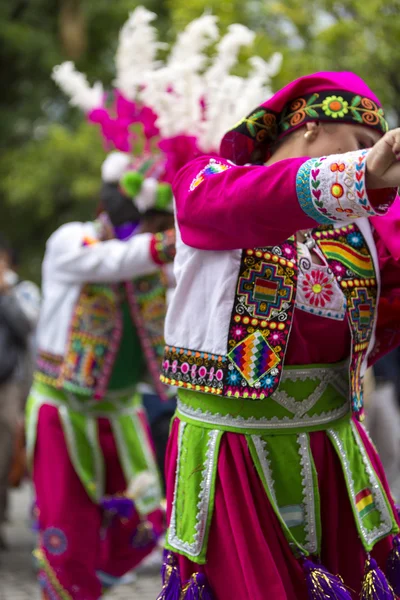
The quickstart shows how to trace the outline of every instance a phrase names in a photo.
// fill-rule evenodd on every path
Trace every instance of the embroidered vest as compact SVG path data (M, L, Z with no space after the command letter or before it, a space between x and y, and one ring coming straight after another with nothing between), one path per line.
M292 322L296 296L298 267L296 242L294 236L280 246L243 250L230 322L226 355L220 356L191 350L167 347L164 356L162 382L208 393L258 400L271 396L279 387ZM373 332L376 313L377 283L373 260L365 240L357 226L353 224L338 229L328 226L319 227L312 234L327 261L344 293L347 305L346 311L352 338L350 377L353 410L361 418L363 402L362 393L361 370Z
M88 284L83 287L74 311L69 334L65 356L59 357L41 353L38 360L37 379L58 388L62 388L78 394L91 395L98 399L105 397L122 336L122 323L121 298L125 292L129 305L133 322L137 330L149 372L157 392L162 398L166 398L166 391L159 379L159 375L163 346L163 331L166 309L166 284L164 274L160 271L154 274L138 278L133 281L116 285L100 284Z

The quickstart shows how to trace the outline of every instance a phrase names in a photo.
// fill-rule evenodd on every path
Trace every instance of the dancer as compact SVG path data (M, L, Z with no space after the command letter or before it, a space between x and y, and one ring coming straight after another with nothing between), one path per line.
M146 369L154 377L159 363L157 353L162 335L165 286L160 286L160 265L173 259L174 249L173 230L155 235L137 232L140 215L132 200L122 193L118 184L121 164L126 166L127 155L112 153L103 164L102 211L96 223L70 223L57 230L48 241L43 267L43 305L38 330L39 353L36 373L27 408L27 442L36 493L40 539L37 555L40 567L39 576L46 598L70 597L76 600L98 600L102 591L138 564L154 547L163 529L163 515L160 507L161 491L145 413L135 389ZM118 173L116 182L111 179L114 172Z
M172 597L244 600L299 600L315 598L395 598L393 591L382 572L389 556L387 574L399 595L398 574L398 522L381 463L361 423L363 416L362 376L369 362L388 350L399 338L399 252L388 234L385 215L395 198L400 181L400 130L389 131L380 102L360 78L351 73L323 73L299 78L269 99L224 136L219 157L201 157L182 169L174 184L177 214L176 291L168 311L162 381L178 387L178 406L170 437L166 466L169 528L162 600Z

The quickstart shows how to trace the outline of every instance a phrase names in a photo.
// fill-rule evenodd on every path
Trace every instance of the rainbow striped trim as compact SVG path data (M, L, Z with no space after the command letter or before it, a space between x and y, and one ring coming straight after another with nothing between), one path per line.
M207 177L223 172L231 168L228 164L225 164L215 160L216 159L210 159L209 163L203 168L193 180L190 186L190 191L194 191Z
M369 488L365 488L365 489L359 492L356 496L356 505L360 518L364 518L366 516L371 512L376 509L374 499L371 491Z
M324 253L329 260L338 260L359 276L368 278L375 277L375 272L371 256L362 254L353 248L350 248L348 245L338 241L324 240L320 240L319 243Z

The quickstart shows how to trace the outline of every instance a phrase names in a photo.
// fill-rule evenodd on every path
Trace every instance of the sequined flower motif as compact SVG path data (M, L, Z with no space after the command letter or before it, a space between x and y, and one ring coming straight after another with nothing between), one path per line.
M360 248L363 244L363 239L362 235L358 232L355 231L347 235L347 240L350 245L356 248Z
M322 104L322 109L325 114L329 117L335 118L342 117L349 112L348 106L349 106L348 102L343 99L343 97L333 95L335 96L330 96L325 99Z
M346 269L344 265L337 261L332 261L330 267L331 265L331 269L335 274L336 276L343 277L346 273Z
M293 258L294 253L294 249L293 246L287 243L285 243L281 245L282 251L284 257L289 260Z
M273 388L276 384L278 379L270 374L267 374L261 381L261 386L264 388L269 389Z
M47 529L43 532L43 545L47 552L52 555L57 556L64 554L67 549L68 545L67 537L64 532L60 529L52 527Z
M233 369L229 371L228 370L227 377L228 384L233 385L239 385L241 380L241 376L239 372Z
M230 337L235 340L238 341L242 340L245 336L246 335L246 331L245 327L239 324L236 324L231 327L230 333Z
M324 307L326 304L333 296L333 288L329 277L321 270L312 270L311 273L306 273L303 282L303 288L305 297L312 306L319 307Z
M280 331L272 331L268 337L268 340L270 344L274 347L283 343L285 338L284 332Z

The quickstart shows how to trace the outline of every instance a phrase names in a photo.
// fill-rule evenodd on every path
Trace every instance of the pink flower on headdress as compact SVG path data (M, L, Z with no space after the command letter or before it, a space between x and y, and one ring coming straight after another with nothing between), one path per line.
M88 115L89 121L100 125L104 139L106 140L106 144L111 144L118 150L122 152L130 152L129 132L127 122L121 119L112 119L106 109L102 108L98 108L91 111Z
M164 153L166 157L166 163L164 180L168 183L172 183L178 171L191 160L203 154L197 145L197 139L193 136L180 135L173 137L164 139L159 143L159 147Z

